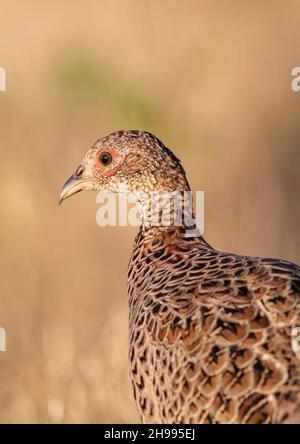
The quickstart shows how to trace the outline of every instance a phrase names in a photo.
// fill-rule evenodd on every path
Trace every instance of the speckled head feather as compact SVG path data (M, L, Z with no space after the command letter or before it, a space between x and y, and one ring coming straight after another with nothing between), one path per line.
M62 199L71 196L71 185L77 181L76 192L83 190L92 190L116 192L126 189L129 193L142 192L146 195L153 191L181 191L188 190L189 186L181 163L171 151L156 137L149 132L133 130L115 132L96 141L84 157L82 163L75 174L70 179L67 187L63 191L67 192L66 196L62 193ZM101 161L103 154L109 157L107 164Z

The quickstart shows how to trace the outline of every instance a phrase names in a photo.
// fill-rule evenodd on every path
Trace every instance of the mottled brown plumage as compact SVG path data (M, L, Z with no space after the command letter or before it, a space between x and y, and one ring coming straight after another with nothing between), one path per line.
M293 421L300 409L300 361L292 347L292 329L300 325L300 267L289 262L273 259L255 258L220 252L209 246L201 236L187 237L187 225L153 226L145 222L139 229L134 245L128 271L129 317L130 347L129 353L131 376L136 403L143 422L150 423L277 423ZM76 174L69 179L61 193L61 200L84 188L117 192L124 188L134 193L142 214L149 214L149 196L154 191L183 191L190 190L181 163L157 138L147 132L135 131L120 131L101 139L89 150Z

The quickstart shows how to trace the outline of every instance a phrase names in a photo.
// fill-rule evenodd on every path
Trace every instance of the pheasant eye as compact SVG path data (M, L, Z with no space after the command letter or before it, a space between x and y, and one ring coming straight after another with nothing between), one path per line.
M107 166L111 164L112 162L112 156L110 152L102 152L99 156L99 160L102 165Z

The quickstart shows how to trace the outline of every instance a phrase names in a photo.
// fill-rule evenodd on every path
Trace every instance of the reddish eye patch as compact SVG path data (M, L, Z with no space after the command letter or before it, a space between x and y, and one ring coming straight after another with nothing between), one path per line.
M116 172L120 167L123 161L125 156L121 153L113 148L109 147L102 147L98 152L96 156L96 168L101 174L106 176L110 176L116 173Z

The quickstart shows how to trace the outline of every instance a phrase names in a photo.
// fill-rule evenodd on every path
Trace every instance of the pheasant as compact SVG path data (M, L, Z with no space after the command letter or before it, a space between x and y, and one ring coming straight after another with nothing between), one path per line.
M285 260L242 256L218 251L209 245L200 234L187 235L191 227L185 223L153 224L144 216L134 243L128 270L129 326L129 358L134 397L143 423L181 424L185 423L279 423L295 421L300 411L300 354L293 344L295 333L300 332L300 267ZM118 131L98 140L85 155L81 164L61 189L60 202L81 190L99 190L117 193L126 188L135 198L143 216L149 213L149 198L155 192L183 193L190 190L182 164L168 148L155 136L145 131Z

